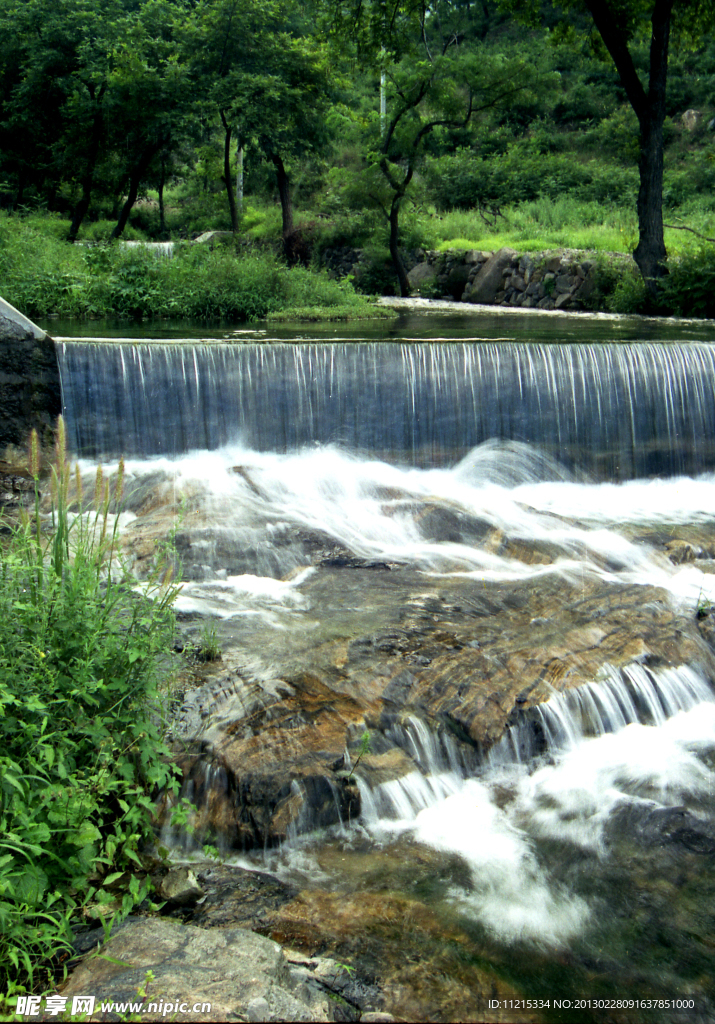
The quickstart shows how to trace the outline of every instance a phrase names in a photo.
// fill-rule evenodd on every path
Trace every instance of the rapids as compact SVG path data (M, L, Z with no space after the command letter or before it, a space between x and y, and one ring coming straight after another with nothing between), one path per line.
M715 662L710 607L715 601L715 348L705 340L637 342L638 322L628 320L629 341L608 345L576 317L538 318L538 344L493 340L498 327L470 313L462 331L482 340L318 342L61 341L58 347L65 409L74 450L87 470L100 455L109 470L126 454L125 557L140 577L150 574L157 548L172 531L184 581L177 605L189 654L210 624L224 653L222 662L188 668L173 723L175 738L190 751L184 792L198 807L191 838L165 827L162 838L178 858L200 859L203 841L216 843L235 870L270 871L294 894L266 913L260 928L291 945L330 951L378 980L389 1012L410 1020L715 1021L715 809ZM193 918L199 923L225 920L210 899Z

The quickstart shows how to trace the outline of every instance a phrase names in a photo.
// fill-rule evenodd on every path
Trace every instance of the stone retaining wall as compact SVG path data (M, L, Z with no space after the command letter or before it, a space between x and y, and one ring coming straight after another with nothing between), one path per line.
M477 250L417 251L404 254L412 294L424 297L447 299L479 304L558 310L581 310L594 307L594 294L598 287L598 264L594 253L570 249L551 250L535 254L520 253L510 248L503 248L494 253ZM330 273L339 278L351 273L358 283L367 266L363 251L346 248L325 251L324 262ZM624 254L603 254L612 262L624 266L635 266L631 257Z
M470 303L545 309L584 309L596 286L596 262L592 256L570 250L556 250L535 255L521 254L508 247L493 253L475 250L425 253L425 258L409 272L408 278L413 289L419 293L455 299Z
M62 412L59 370L53 341L47 334L0 298L0 457L8 446L25 445L31 429L35 426L45 442L51 441L56 417Z

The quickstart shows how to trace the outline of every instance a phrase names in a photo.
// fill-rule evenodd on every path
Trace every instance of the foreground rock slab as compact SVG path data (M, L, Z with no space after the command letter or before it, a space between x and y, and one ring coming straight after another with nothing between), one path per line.
M101 1004L143 1004L142 1019L169 1019L173 1021L331 1021L335 1019L325 987L314 977L315 972L290 962L279 944L242 928L197 928L164 918L131 919L112 936L99 955L90 956L71 976L62 994L69 998L95 993L97 1002L91 1021L126 1021L128 1008L103 1009Z

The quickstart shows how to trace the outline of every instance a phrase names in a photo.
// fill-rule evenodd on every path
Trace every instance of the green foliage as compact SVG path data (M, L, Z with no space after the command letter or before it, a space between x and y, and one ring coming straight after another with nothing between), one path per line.
M215 625L207 623L203 627L200 640L196 650L196 656L198 660L207 662L220 660L222 654Z
M557 200L565 197L586 202L624 206L633 206L637 192L637 173L634 168L615 167L599 160L582 161L567 153L540 153L524 145L512 147L507 154L486 160L470 150L462 150L453 155L445 156L430 161L427 171L430 194L439 208L444 210L453 208L495 210L542 198Z
M588 307L593 310L605 310L618 313L636 313L645 312L647 307L647 294L644 282L633 263L609 253L598 253L595 258L595 286L588 300Z
M715 318L715 245L702 245L695 251L669 261L668 266L669 274L662 280L659 298L658 311L671 314L699 317Z
M177 591L159 565L141 597L118 560L116 522L109 514L109 504L121 502L123 464L112 488L98 470L93 511L83 511L81 477L75 472L75 501L70 500L70 468L64 453L64 429L61 421L51 480L52 504L50 515L42 515L37 488L33 514L12 529L0 557L0 991L19 982L33 984L38 966L70 943L72 920L82 907L109 905L123 915L146 896L147 887L134 872L142 867L139 844L152 834L154 799L160 788L178 789L170 754L162 738L159 661L174 636L171 606ZM38 485L39 461L35 435L30 467Z
M365 756L369 755L372 751L370 742L371 738L369 732L366 728L361 737L360 743L358 751L358 755L352 767L347 779L351 778L359 764L360 760Z
M143 246L127 247L116 245L77 247L45 235L10 218L0 219L0 277L3 281L3 297L32 317L42 317L52 313L70 316L110 316L122 318L174 318L254 320L284 308L307 307L357 306L365 303L348 282L331 281L326 274L301 267L290 268L268 251L237 255L232 246L212 250L206 245L178 245L171 260Z
M272 322L295 322L299 321L310 322L348 321L370 319L392 319L398 316L396 311L387 307L376 306L372 303L366 301L358 305L350 305L327 307L302 307L292 308L268 314L267 319Z
M492 220L485 218L477 211L458 210L421 220L425 247L440 249L470 249L496 250L506 245L527 252L538 252L553 248L572 248L613 252L626 252L633 246L637 225L635 211L574 200L568 195L554 200L543 198L504 208L500 216Z

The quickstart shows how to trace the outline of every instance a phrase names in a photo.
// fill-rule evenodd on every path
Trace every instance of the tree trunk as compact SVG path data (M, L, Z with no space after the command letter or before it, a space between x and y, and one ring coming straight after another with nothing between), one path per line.
M120 213L118 221L110 237L114 239L120 237L128 221L130 213L136 201L140 184L145 176L151 162L159 149L167 143L165 138L156 143L149 145L142 153L131 175L127 198Z
M234 190L232 184L230 168L230 158L232 131L232 127L228 122L223 109L220 114L225 133L224 144L224 181L227 192L230 214L232 230L236 235L239 232L240 226Z
M663 119L643 125L641 132L641 151L639 163L640 184L637 205L639 228L639 241L633 255L649 291L655 296L657 288L657 280L667 272L665 265L667 255L664 239L662 201L663 177Z
M236 188L236 201L239 217L243 215L244 189L244 149L238 137L237 140L237 151L236 155L237 159Z
M657 294L657 280L668 272L665 263L667 255L664 242L662 208L663 164L663 137L670 28L674 0L655 0L651 17L652 26L648 92L642 85L628 47L628 37L611 5L600 0L585 0L586 5L615 65L629 100L638 118L640 128L639 191L637 207L639 222L639 243L633 254L652 297Z
M292 202L290 192L290 181L280 154L275 153L271 153L271 159L276 169L277 183L281 205L282 217L282 232L284 241L292 235L294 230Z
M21 206L23 201L26 176L24 168L20 168L18 172L18 184L15 196L10 205L9 214L12 216L16 209Z
M390 227L389 246L394 268L398 277L400 288L401 297L409 297L410 293L410 288L407 275L398 246L399 232L399 227L398 222L401 197L395 197L391 205L389 219Z
M666 91L670 26L673 0L657 0L653 11L648 94L643 114L639 118L641 132L639 169L640 183L637 208L639 221L639 243L633 254L650 292L654 297L657 290L657 279L667 273L665 263L667 256L664 240L662 202L663 180L663 128L666 110Z
M159 228L162 239L167 235L166 228L164 200L164 192L166 168L166 162L164 157L161 158L161 168L158 193L159 212L160 222Z
M88 210L90 204L94 173L99 153L100 144L103 131L103 114L101 103L105 89L103 84L95 101L99 105L95 111L93 119L89 150L82 180L82 196L75 209L67 240L73 243L75 242L82 222ZM90 96L95 100L93 89L90 87Z

